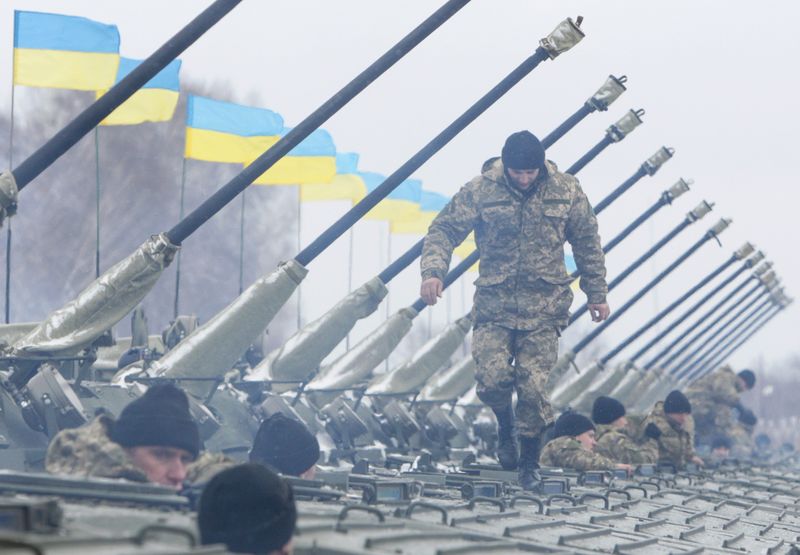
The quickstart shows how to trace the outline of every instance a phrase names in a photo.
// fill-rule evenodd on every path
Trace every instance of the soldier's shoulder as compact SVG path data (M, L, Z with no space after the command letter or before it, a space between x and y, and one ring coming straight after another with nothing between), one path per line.
M553 185L555 190L563 194L574 196L582 192L579 181L575 176L559 171L557 166L554 162L547 160L546 165L549 177Z

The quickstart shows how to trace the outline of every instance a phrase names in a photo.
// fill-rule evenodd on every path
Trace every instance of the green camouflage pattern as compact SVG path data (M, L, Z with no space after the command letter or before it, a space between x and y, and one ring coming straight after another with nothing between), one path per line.
M598 453L586 450L578 440L569 436L562 436L547 443L541 453L540 464L553 467L568 468L580 471L595 470L612 470L617 466L614 461Z
M544 325L566 326L573 297L564 259L564 243L569 242L581 276L580 287L586 294L590 303L604 303L607 293L606 272L596 218L588 200L574 176L559 172L553 163L547 162L548 173L525 193L507 182L500 158L487 161L481 175L466 184L434 219L425 238L421 260L422 280L435 277L443 280L449 267L453 250L474 230L476 243L481 256L474 303L476 325L491 323L518 330L535 330Z
M226 469L239 464L228 456L220 453L212 453L207 451L200 454L197 460L191 463L187 468L187 472L186 481L193 484L205 484L218 473Z
M108 416L101 415L86 425L78 428L62 430L54 437L47 450L45 468L48 473L81 477L96 477L124 479L137 482L148 482L147 476L131 462L124 449L109 438L109 433L114 421Z
M723 367L707 375L693 383L687 390L686 394L692 405L692 414L698 439L702 443L709 443L714 436L732 429L737 423L732 410L740 401L739 378L730 367Z
M501 409L511 403L513 390L517 391L516 419L518 434L524 437L535 437L541 434L544 427L554 421L553 411L545 389L549 373L557 358L558 352L558 330L552 326L530 330L512 330L495 324L482 324L473 329L472 354L476 362L477 396L487 405L496 409Z
M654 464L658 458L658 445L656 441L648 438L640 442L634 439L627 428L620 428L609 425L596 425L596 441L595 452L613 460L618 463L633 464Z
M679 469L683 468L695 455L693 444L693 433L694 427L692 418L690 417L685 428L681 428L668 419L664 412L663 401L658 401L652 411L644 420L641 425L640 440L644 442L648 439L644 434L645 428L651 423L655 424L660 430L662 434L657 441L658 447L658 462L665 462L673 464Z

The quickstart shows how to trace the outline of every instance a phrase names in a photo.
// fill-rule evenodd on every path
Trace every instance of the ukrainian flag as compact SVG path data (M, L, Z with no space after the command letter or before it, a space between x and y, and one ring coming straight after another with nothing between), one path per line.
M404 220L390 222L391 232L401 234L426 234L431 223L436 216L444 207L449 201L448 197L434 192L422 190L419 205L420 211L415 219L406 221Z
M27 86L97 91L110 88L115 83L120 59L119 52L120 37L117 27L79 17L37 12L15 11L14 28L14 59L13 80L14 84Z
M264 185L293 185L330 183L336 175L337 171L336 148L330 135L326 130L317 129L264 173L257 178L254 183ZM248 165L259 156L260 152L245 164ZM287 128L283 134L287 133L291 130Z
M367 193L367 188L362 178L356 174L359 156L357 153L336 153L336 174L330 183L301 184L300 189L300 201L305 202L340 200L349 200L354 205L365 197Z
M179 75L181 64L181 60L174 60L136 92L103 121L100 125L132 125L147 122L157 122L168 121L172 119L179 97ZM115 84L122 80L139 65L141 61L122 57L120 61ZM96 93L97 98L103 96L108 90L103 90Z
M245 106L194 95L190 95L187 104L187 120L185 158L224 163L246 163L253 160L277 142L284 127L284 122L280 115L270 110Z
M382 220L387 220L391 222L412 221L419 217L422 188L421 180L407 179L401 183L386 197L382 200L364 216L365 219ZM370 172L359 172L367 187L368 192L373 192L386 178L379 174Z

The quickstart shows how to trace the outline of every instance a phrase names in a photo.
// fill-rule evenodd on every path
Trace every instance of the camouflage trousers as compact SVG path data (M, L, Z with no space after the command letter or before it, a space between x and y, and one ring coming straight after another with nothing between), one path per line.
M554 421L553 411L545 390L548 376L557 359L558 349L558 333L555 327L547 326L532 330L515 330L492 324L480 324L473 330L472 353L476 363L477 394L482 401L493 409L500 409L511 403L513 390L517 391L516 422L519 435L525 437L534 437L540 435L544 427Z

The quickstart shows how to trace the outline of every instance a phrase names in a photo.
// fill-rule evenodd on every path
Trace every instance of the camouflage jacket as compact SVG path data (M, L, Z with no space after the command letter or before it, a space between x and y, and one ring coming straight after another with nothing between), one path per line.
M88 424L79 428L63 430L57 434L49 445L46 456L45 466L47 473L84 477L118 478L138 482L148 482L147 475L131 462L124 449L109 438L109 432L113 424L113 419L106 415L101 415ZM236 463L222 454L203 452L196 461L187 467L187 483L204 483L220 471Z
M63 430L56 435L48 447L45 464L46 471L52 474L59 474L82 477L119 478L139 482L148 482L146 475L131 462L124 449L109 438L109 432L114 420L108 416L99 416L88 424L79 428Z
M547 466L568 468L580 471L593 470L613 470L616 466L616 462L600 454L586 450L578 440L569 436L562 436L547 443L541 453L540 463Z
M678 427L669 420L664 412L662 400L655 404L654 408L641 425L641 441L649 439L644 434L645 428L651 423L655 424L660 430L662 434L658 440L658 462L670 462L680 469L695 456L692 435L693 426L692 422L687 423L686 429Z
M514 329L534 329L544 324L566 325L573 297L564 259L564 242L569 241L581 277L580 286L591 303L604 303L607 291L604 259L595 214L577 180L571 175L560 173L552 162L547 162L548 174L525 192L508 183L500 158L486 162L482 174L465 185L432 222L424 242L421 260L422 280L434 277L443 279L449 268L452 251L473 229L481 259L475 299L475 324L490 322Z
M739 403L738 376L728 367L724 367L700 379L688 388L686 394L692 405L692 412L699 435L705 438L714 434L732 427L736 422L731 409Z
M597 443L595 447L596 452L618 463L633 464L654 464L658 458L658 444L653 440L645 437L640 444L628 434L627 430L614 427L610 425L597 425L596 434Z

